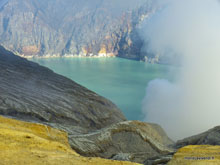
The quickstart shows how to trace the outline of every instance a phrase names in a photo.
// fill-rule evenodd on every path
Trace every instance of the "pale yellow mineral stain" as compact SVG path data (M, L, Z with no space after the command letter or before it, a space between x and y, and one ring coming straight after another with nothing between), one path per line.
M136 163L115 161L98 158L89 158L81 156L71 149L68 143L67 133L44 125L30 123L2 117L0 115L0 164L3 165L21 165L25 164L32 165L137 165Z
M175 154L173 158L168 164L169 165L220 165L220 146L202 145L189 145L178 150L176 154Z

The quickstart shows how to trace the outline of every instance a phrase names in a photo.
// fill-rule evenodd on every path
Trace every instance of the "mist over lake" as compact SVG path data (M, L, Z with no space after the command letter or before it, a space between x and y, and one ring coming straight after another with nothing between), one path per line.
M49 68L56 72L69 78L95 92L109 99L117 105L122 111L126 117L130 120L143 120L144 118L141 111L142 101L146 93L145 90L148 83L152 80L158 78L163 78L167 79L172 80L173 74L175 68L168 65L152 64L136 61L118 58L51 58L47 59L41 58L35 58L31 60Z

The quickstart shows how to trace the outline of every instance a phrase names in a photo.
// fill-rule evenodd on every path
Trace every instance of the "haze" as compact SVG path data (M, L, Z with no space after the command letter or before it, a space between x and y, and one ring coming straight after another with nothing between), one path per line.
M159 13L146 22L143 27L144 29L144 37L150 44L150 50L155 53L167 53L167 50L178 55L181 62L181 67L180 72L176 75L177 79L174 83L167 80L163 80L159 79L151 81L148 85L146 91L146 95L143 101L143 106L142 110L145 116L145 121L150 122L158 123L164 127L170 137L175 140L196 134L211 128L220 124L219 118L220 112L220 73L220 67L219 63L220 59L220 6L218 0L174 0L172 1L166 1L166 7L162 9Z

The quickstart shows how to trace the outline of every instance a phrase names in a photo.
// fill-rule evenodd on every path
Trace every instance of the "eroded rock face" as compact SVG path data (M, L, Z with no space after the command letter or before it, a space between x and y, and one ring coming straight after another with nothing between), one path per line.
M180 148L188 145L220 145L220 126L217 126L207 131L200 134L183 139L176 142L175 146L176 148Z
M50 127L45 125L36 124L24 122L6 118L0 116L0 156L1 164L10 164L17 165L26 164L37 165L41 164L54 165L59 165L63 164L68 165L104 165L102 164L111 165L138 165L137 163L125 162L101 159L102 158L86 158L81 156L71 149L68 143L67 133Z
M28 121L45 123L59 129L66 130L69 134L86 133L108 126L114 123L120 122L125 120L125 118L118 108L113 103L91 91L64 77L55 73L47 68L40 66L37 64L16 56L6 50L2 47L0 47L0 114Z
M58 56L69 55L111 55L109 56L117 55L121 57L133 59L142 59L141 49L143 42L138 33L138 26L157 8L156 1L148 0L100 0L85 0L81 1L77 0L37 0L3 0L0 5L0 41L3 46L15 53L26 56L30 55L34 56L38 55L43 56L47 55L51 56L54 55Z
M160 126L153 124L149 124L137 121L126 121L124 122L118 123L94 132L89 134L79 135L71 135L69 139L70 145L79 153L86 156L97 156L101 157L106 158L121 160L127 160L142 163L148 158L162 154L168 153L174 151L168 146L174 143L166 136L162 129L154 129Z

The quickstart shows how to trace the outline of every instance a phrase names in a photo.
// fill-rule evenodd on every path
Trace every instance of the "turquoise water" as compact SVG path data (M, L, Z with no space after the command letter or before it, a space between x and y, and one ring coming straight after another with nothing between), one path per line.
M170 79L172 76L172 72L170 72L171 67L167 65L151 64L147 64L143 62L129 60L118 58L50 58L48 59L32 59L32 61L36 62L51 69L56 72L69 78L95 92L109 99L113 102L122 110L126 117L130 120L142 120L143 116L141 112L141 107L142 101L145 95L145 90L147 85L150 80L157 78L166 78Z

